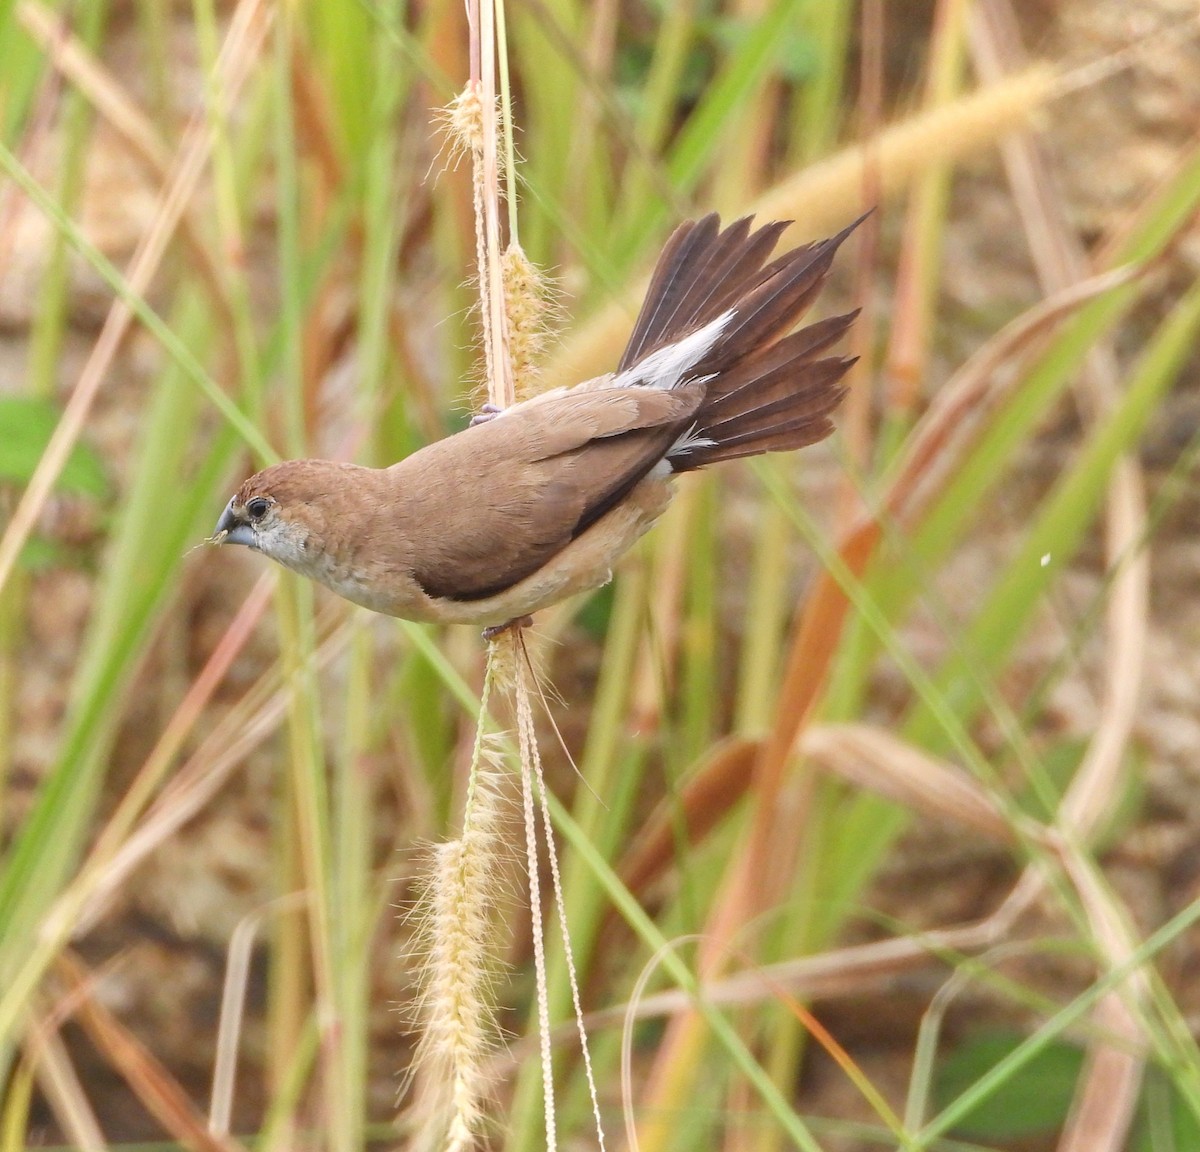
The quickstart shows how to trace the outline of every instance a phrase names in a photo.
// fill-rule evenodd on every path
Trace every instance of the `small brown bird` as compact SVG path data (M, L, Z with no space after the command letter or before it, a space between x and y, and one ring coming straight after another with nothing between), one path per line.
M832 413L846 392L840 381L853 360L821 355L845 333L857 312L822 320L787 336L826 281L836 250L859 222L824 241L798 248L766 263L787 223L773 222L751 234L749 217L722 230L716 214L678 226L660 256L634 329L615 372L515 404L382 470L315 459L273 465L245 481L221 514L213 541L246 545L360 605L382 613L415 620L500 626L609 580L614 563L661 516L672 496L671 476L723 460L803 447L830 435Z

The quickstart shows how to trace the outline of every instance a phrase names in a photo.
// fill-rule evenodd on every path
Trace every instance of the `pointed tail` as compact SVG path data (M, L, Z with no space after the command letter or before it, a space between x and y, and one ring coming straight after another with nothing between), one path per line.
M837 249L865 216L827 240L800 247L765 263L788 222L773 222L750 234L751 218L740 219L722 232L716 213L681 225L668 241L656 267L643 307L617 371L626 381L671 386L705 379L706 394L686 432L667 455L674 471L690 470L721 460L801 447L824 439L833 429L831 417L847 391L840 381L854 360L823 354L845 334L858 311L826 319L787 335L808 309L826 281ZM681 365L671 351L674 345L693 350L696 358ZM662 379L665 364L673 380Z

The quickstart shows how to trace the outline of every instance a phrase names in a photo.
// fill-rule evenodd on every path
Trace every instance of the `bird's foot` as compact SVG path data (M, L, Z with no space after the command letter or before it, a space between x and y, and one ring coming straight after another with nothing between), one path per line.
M473 416L470 421L471 427L486 423L496 418L502 410L499 406L489 403L484 403L481 408L481 411Z
M526 615L508 620L505 624L490 626L484 629L482 634L484 639L490 643L494 641L505 632L531 626L533 622L532 616Z

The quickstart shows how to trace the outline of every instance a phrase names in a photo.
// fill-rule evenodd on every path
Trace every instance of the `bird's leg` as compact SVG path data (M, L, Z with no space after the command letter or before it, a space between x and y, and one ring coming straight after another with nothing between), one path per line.
M500 407L491 403L484 403L481 408L481 411L473 416L470 421L472 427L491 421L503 410Z
M484 629L482 634L484 639L490 643L509 630L531 626L533 622L532 616L526 615L512 619L503 624L491 626Z

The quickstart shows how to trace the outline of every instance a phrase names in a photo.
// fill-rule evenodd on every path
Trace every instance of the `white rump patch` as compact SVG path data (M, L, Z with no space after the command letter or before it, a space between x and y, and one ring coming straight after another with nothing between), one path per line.
M664 480L673 475L675 471L670 462L669 458L664 457L655 464L647 475L647 479L660 480Z
M641 386L664 390L672 389L691 379L689 372L714 346L734 316L734 310L730 309L686 337L652 352L618 375L613 381L613 385L619 387Z

